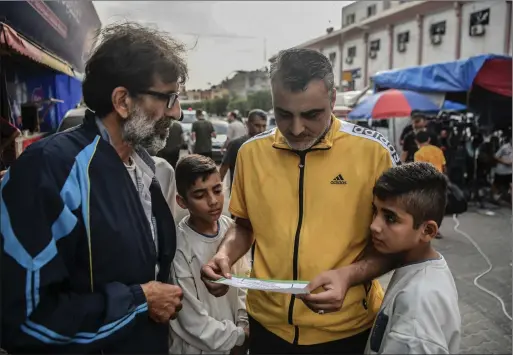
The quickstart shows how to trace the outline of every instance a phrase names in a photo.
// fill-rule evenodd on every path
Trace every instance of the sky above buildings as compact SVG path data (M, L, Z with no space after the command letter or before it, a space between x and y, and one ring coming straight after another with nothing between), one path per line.
M93 1L103 25L124 20L134 21L158 27L169 32L189 47L188 58L190 78L187 84L187 89L202 89L218 83L238 70L252 70L261 68L267 65L267 59L282 49L289 48L312 39L323 35L328 27L341 28L341 8L353 1L270 1L264 2L246 1Z

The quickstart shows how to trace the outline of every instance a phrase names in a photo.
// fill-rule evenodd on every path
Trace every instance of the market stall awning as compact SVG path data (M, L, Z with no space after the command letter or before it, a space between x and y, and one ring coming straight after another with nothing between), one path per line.
M387 71L378 73L371 78L375 85L380 88L388 88L417 91L422 92L467 92L471 90L473 85L477 85L489 91L505 96L512 96L512 58L509 56L491 55L482 55L456 61Z
M57 71L73 77L79 77L78 73L75 73L72 67L66 62L56 56L37 46L17 32L9 26L0 22L0 44L4 48L14 51L19 54L27 57L35 61L45 65Z

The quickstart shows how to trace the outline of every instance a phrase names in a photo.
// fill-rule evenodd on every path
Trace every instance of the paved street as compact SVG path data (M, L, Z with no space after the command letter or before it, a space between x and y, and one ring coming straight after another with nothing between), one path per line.
M444 255L454 276L459 295L459 302L463 325L462 330L462 336L461 353L470 354L512 354L511 322L503 313L499 301L477 288L473 283L474 278L487 269L488 265L470 241L454 230L455 224L451 216L444 220L441 229L444 239L434 241L435 248ZM494 209L495 216L488 216L471 206L468 212L459 217L460 224L459 229L473 238L478 245L491 261L494 268L477 282L502 298L506 305L507 312L511 315L512 309L512 256L511 252L512 230L511 210L506 208ZM391 275L386 275L379 280L386 287ZM178 213L177 219L182 219L186 212L182 210ZM225 211L227 212L229 196L226 193Z

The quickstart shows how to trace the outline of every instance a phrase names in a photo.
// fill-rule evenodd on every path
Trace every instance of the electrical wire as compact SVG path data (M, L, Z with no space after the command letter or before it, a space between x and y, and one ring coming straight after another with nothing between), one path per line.
M502 307L502 311L504 314L510 321L513 320L511 315L508 314L505 304L502 298L495 293L484 287L478 283L479 279L487 274L493 269L493 265L490 260L487 256L481 249L474 239L464 232L459 229L460 223L458 219L454 213L453 217L454 223L455 221L454 231L465 237L465 238L471 242L471 243L482 256L488 264L488 269L483 272L476 277L475 277L473 282L475 286L484 292L498 300Z

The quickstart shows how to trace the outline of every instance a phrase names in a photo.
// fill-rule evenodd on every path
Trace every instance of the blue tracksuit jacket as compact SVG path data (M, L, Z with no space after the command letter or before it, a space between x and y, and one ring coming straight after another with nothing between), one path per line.
M167 283L170 265L175 252L175 228L173 218L156 179L150 186L153 213L156 220L158 239L158 253L137 191L123 163L110 143L101 137L93 117L75 129L54 135L31 145L11 167L1 184L0 210L0 231L4 246L1 265L2 289L2 347L12 353L168 353L168 324L156 324L148 316L148 306L140 285L155 279L155 265L159 262L160 270L157 280ZM151 166L154 160L144 151L139 154Z

